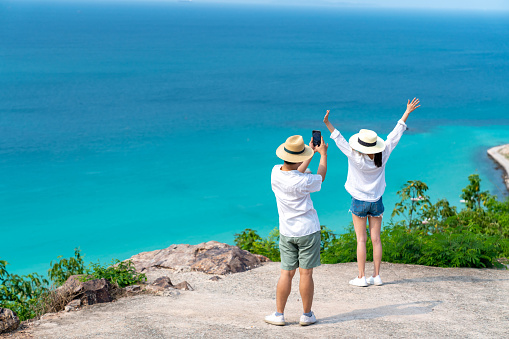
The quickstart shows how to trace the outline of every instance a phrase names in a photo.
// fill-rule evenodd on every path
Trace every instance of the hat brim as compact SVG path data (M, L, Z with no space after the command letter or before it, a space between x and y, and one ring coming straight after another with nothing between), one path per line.
M305 149L303 153L299 154L291 154L285 151L284 148L284 144L281 144L276 151L276 155L281 159L288 162L297 163L305 161L309 159L313 156L314 152L309 146L305 145Z
M373 154L381 152L385 149L386 145L385 146L385 141L381 138L377 136L377 141L375 146L368 147L360 144L359 145L358 138L359 133L358 133L354 135L349 139L349 143L352 148L357 151L366 154Z

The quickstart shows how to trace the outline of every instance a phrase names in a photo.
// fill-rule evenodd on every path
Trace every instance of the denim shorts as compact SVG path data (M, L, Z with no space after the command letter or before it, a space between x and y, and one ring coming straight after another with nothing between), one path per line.
M381 217L384 211L384 207L382 197L376 202L369 202L358 200L352 197L351 207L350 208L350 212L361 218L365 218L368 216L377 217Z

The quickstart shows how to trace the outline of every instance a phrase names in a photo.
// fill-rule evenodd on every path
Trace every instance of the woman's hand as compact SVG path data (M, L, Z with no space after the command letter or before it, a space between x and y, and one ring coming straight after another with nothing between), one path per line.
M401 119L402 121L406 123L406 121L410 113L414 111L416 108L420 107L419 103L420 103L419 99L415 98L410 102L408 99L407 108Z
M328 115L329 117L330 110L328 110L327 109L326 114L324 117L323 122L327 125L329 122Z
M406 112L404 113L408 113L408 114L412 112L417 108L421 106L417 104L419 104L419 99L415 98L414 98L411 103L410 100L408 100Z
M323 121L326 125L330 133L331 133L336 129L333 126L329 121L329 116L330 110L327 110L325 115Z

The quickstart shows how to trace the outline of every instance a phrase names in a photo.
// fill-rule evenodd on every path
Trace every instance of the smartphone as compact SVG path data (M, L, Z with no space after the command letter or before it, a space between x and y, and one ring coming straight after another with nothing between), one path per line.
M313 141L313 145L316 146L320 146L321 142L321 131L317 130L313 130L312 133Z

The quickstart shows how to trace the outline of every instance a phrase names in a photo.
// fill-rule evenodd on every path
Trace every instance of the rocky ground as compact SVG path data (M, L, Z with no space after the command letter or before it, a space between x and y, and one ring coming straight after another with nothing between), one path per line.
M505 144L507 145L503 145L491 148L487 151L488 155L492 158L503 171L503 179L505 183L507 189L509 190L509 144Z
M294 290L290 296L286 312L287 326L281 327L264 324L263 317L275 309L275 291L279 270L279 263L267 263L262 266L246 272L227 275L216 281L210 280L212 275L198 272L184 272L176 273L163 269L148 273L150 282L165 274L175 282L186 280L194 287L194 291L175 291L164 296L144 295L123 298L111 303L88 306L76 311L47 315L39 320L5 336L15 338L193 338L197 337L218 338L241 338L312 337L383 338L387 337L438 338L451 337L460 338L506 338L509 331L509 270L440 268L395 264L383 264L381 273L386 285L363 288L350 286L347 281L356 275L356 263L323 265L315 270L315 285L316 291L313 309L318 319L318 324L302 328L297 322L302 311L298 289L298 273L294 281Z

